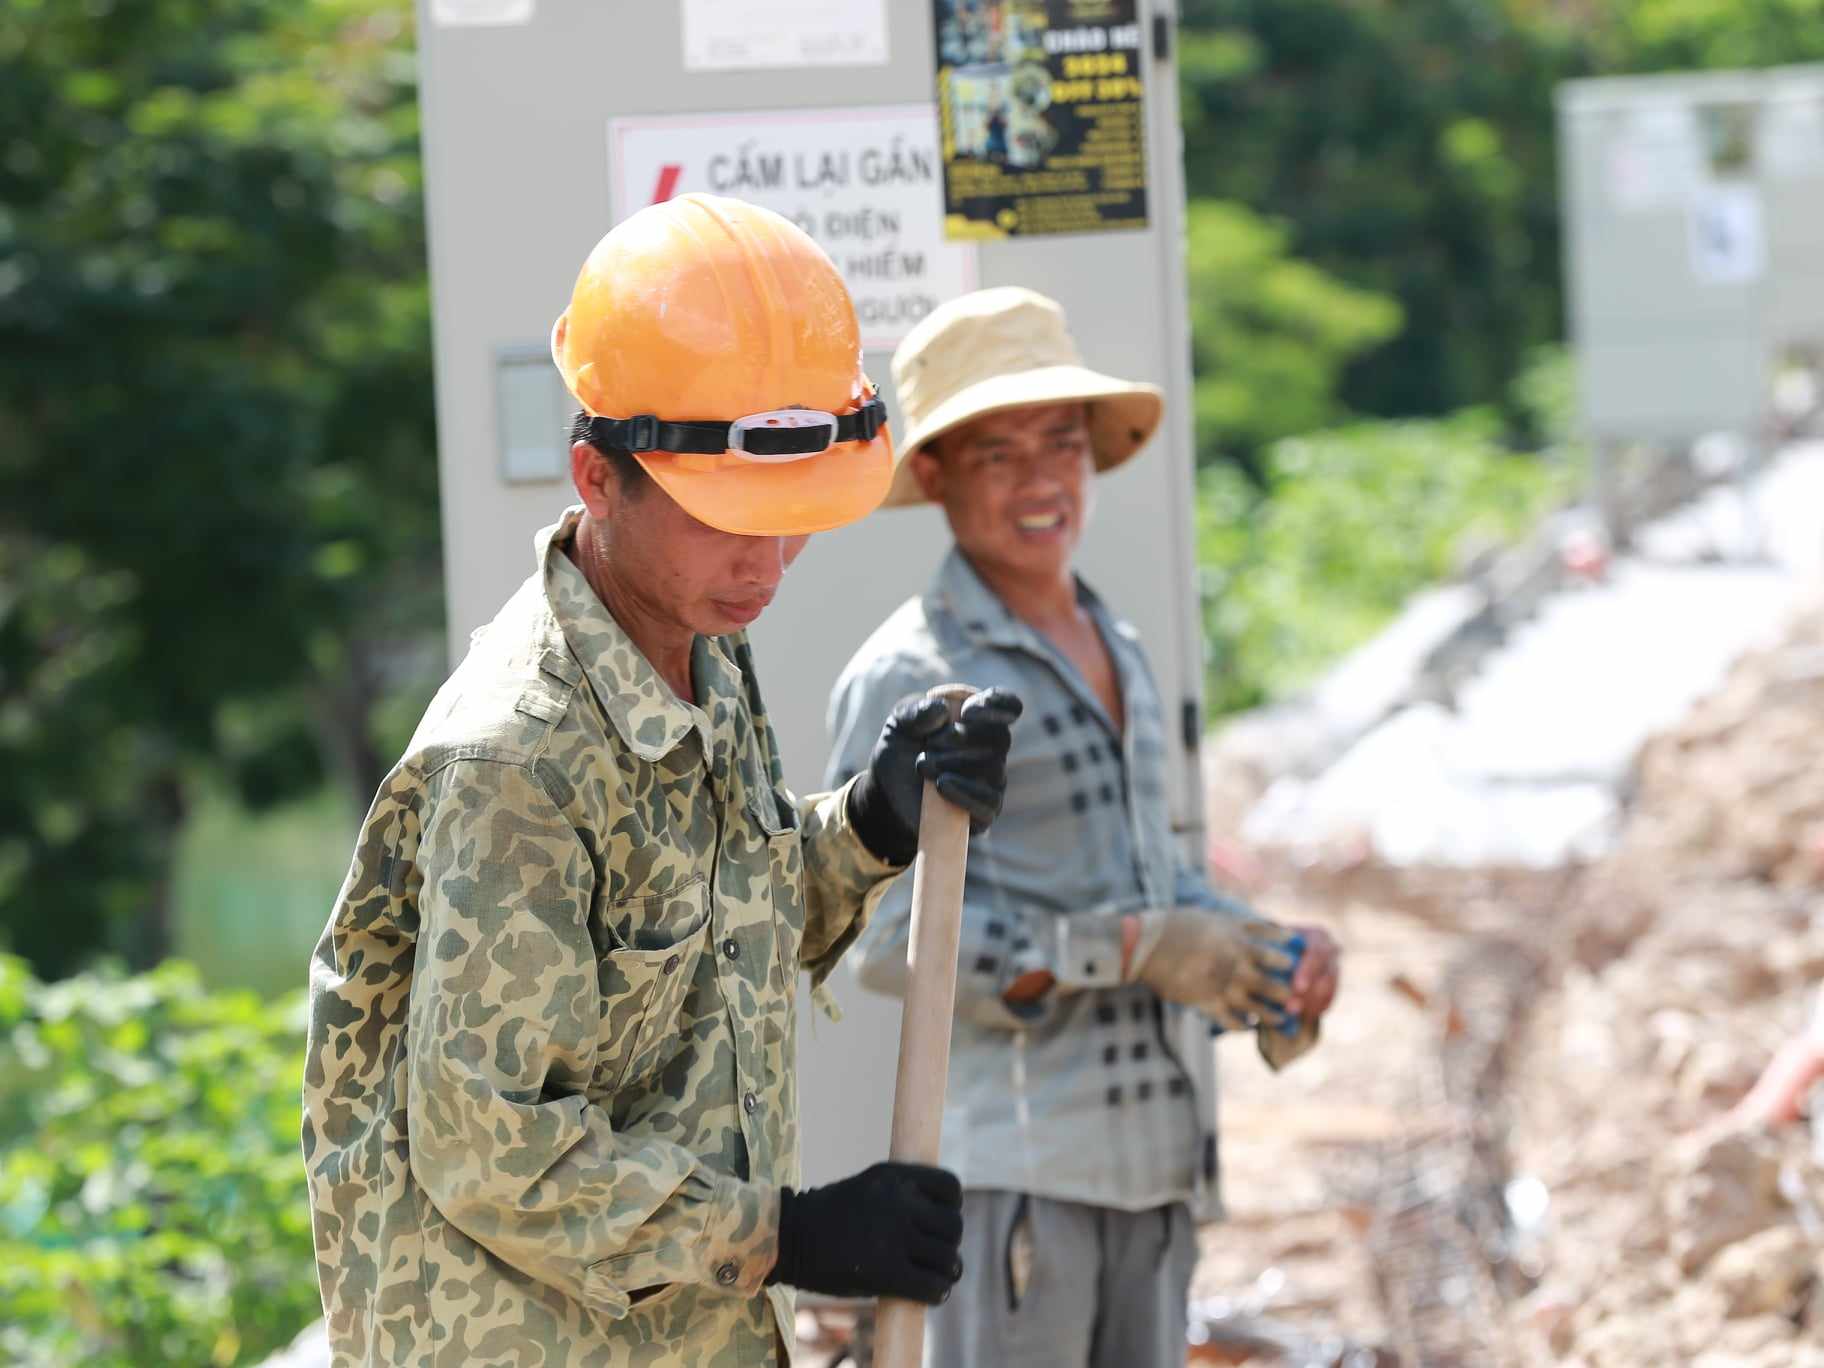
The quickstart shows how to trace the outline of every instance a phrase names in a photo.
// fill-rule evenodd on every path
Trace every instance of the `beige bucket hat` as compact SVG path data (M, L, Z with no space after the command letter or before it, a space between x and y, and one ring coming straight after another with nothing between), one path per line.
M892 371L904 434L899 443L893 481L883 506L902 506L926 502L910 466L910 457L931 440L984 414L1020 407L1080 400L1088 403L1090 433L1098 471L1109 471L1134 455L1155 431L1163 412L1163 394L1158 386L1120 380L1085 368L1058 302L1022 287L996 287L976 291L945 303L921 320L894 353Z

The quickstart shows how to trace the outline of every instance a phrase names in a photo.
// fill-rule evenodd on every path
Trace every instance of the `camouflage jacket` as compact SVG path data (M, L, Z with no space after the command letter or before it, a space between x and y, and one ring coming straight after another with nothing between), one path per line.
M846 821L846 790L796 801L787 793L744 636L697 641L692 665L701 707L678 700L614 621L564 552L580 509L538 535L539 569L477 637L376 797L312 967L303 1136L321 1288L336 1365L754 1365L779 1363L792 1332L791 1294L762 1284L776 1256L778 1185L798 1183L795 990L800 967L819 984L862 927L872 899L896 870L869 855Z

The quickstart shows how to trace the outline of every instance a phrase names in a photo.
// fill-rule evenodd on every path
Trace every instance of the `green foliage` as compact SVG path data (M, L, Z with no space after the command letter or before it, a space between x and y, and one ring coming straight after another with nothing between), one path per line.
M1344 285L1287 253L1286 233L1238 204L1199 200L1189 206L1187 232L1190 308L1196 376L1195 399L1200 465L1227 456L1246 459L1279 438L1333 423L1343 416L1335 394L1339 373L1350 359L1398 332L1399 307L1387 298Z
M92 0L87 5L0 0L0 130L0 225L0 773L0 939L48 974L67 972L100 946L157 955L163 877L196 765L219 768L258 804L318 788L327 769L357 769L377 688L374 644L437 632L437 513L409 0L327 0L299 7L272 0ZM326 764L326 733L355 737Z
M89 1368L189 1368L257 1362L320 1314L299 1147L302 1022L300 1001L269 1006L248 995L204 995L193 971L174 963L137 978L90 974L51 986L33 981L21 960L0 957L0 1359L32 1368L82 1364Z
M55 963L57 946L101 942L110 920L127 918L143 889L128 872L152 867L160 851L152 826L139 820L142 795L114 782L121 775L152 772L161 758L158 734L140 729L111 705L117 680L129 667L137 634L129 606L135 590L129 573L104 568L81 546L18 533L0 536L0 773L0 903L1 925L21 952ZM54 756L39 749L52 735L66 740L65 752ZM30 915L29 907L58 909L58 916Z
M1605 6L1584 31L1604 69L1618 71L1655 71L1688 68L1758 67L1824 60L1824 0L1629 0Z
M1201 472L1198 507L1199 560L1205 577L1205 626L1211 661L1206 691L1211 710L1218 713L1244 708L1308 684L1321 669L1383 627L1413 592L1453 573L1466 549L1510 542L1576 489L1581 474L1573 460L1511 453L1500 441L1500 424L1489 410L1469 410L1447 419L1363 423L1281 441L1270 452L1271 495L1264 495L1227 466Z
M1349 368L1341 399L1358 412L1390 415L1435 414L1478 403L1498 403L1529 349L1558 335L1560 310L1552 94L1554 83L1589 66L1570 29L1491 0L1185 0L1180 68L1188 185L1193 196L1234 200L1292 227L1291 252L1343 280L1396 298L1406 327Z
M1179 64L1189 193L1236 202L1292 227L1290 252L1346 282L1393 296L1403 308L1406 329L1353 364L1345 376L1340 398L1355 411L1384 415L1442 414L1467 405L1506 403L1507 385L1533 349L1563 335L1553 88L1573 77L1689 69L1756 67L1824 60L1824 0L1183 0Z
M1575 369L1570 350L1561 344L1538 348L1528 359L1527 365L1514 381L1510 391L1512 408L1521 442L1529 448L1567 453L1580 461L1580 453L1572 449L1581 445L1576 433Z

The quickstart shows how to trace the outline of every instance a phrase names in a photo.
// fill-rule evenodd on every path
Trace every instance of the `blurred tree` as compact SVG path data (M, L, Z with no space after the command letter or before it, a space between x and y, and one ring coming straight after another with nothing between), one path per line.
M0 938L46 974L66 973L97 947L127 948L143 963L163 951L162 884L190 773L199 762L221 767L249 803L274 802L340 772L364 804L380 774L374 710L402 643L437 638L439 551L410 0L81 0L0 0L0 774Z
M1604 3L1542 5L1536 0L1528 9L1548 11L1540 21L1556 21L1560 31L1579 31L1603 71L1624 72L1772 66L1824 60L1824 0L1608 0Z
M1560 335L1560 312L1552 94L1554 83L1587 67L1571 25L1555 12L1532 16L1519 0L1193 0L1185 0L1179 63L1190 194L1235 200L1290 226L1289 251L1345 281L1393 296L1403 308L1405 328L1349 366L1339 394L1352 409L1370 414L1440 413L1472 403L1499 403L1530 348Z
M1772 65L1824 60L1824 0L1182 0L1180 71L1189 193L1237 201L1293 228L1287 249L1347 282L1391 294L1403 306L1406 328L1348 368L1339 393L1358 412L1388 415L1439 414L1471 404L1500 404L1531 349L1562 337L1553 88L1577 76Z
M1266 446L1283 437L1332 424L1345 415L1336 393L1339 374L1350 359L1398 333L1400 308L1388 297L1347 286L1286 252L1287 232L1237 204L1202 199L1189 205L1187 240L1199 465L1226 458L1237 461L1259 485L1265 480L1259 457Z

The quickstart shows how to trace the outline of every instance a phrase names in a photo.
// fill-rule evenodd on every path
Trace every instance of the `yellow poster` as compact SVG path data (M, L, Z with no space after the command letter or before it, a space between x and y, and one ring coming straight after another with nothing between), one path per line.
M1142 228L1147 224L1143 57L1135 0L934 0L936 71L947 237L969 239Z

